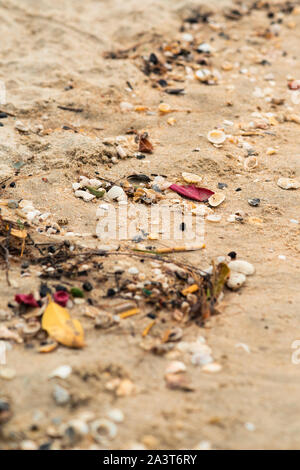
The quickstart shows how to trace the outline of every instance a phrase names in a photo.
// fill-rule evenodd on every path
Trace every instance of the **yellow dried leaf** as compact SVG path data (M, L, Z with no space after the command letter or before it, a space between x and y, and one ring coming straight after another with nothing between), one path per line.
M54 302L50 301L44 313L42 320L42 328L47 331L50 337L56 341L66 346L74 348L82 348L84 345L84 331L79 321L75 319L72 319L67 309L64 308Z
M25 239L27 237L27 233L26 230L22 230L14 229L12 227L11 231L11 235L17 238Z

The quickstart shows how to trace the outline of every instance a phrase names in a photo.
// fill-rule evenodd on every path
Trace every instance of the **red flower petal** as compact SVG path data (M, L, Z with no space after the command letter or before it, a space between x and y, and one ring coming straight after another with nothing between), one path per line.
M54 293L53 297L55 302L63 307L65 307L69 299L69 296L68 292L64 291L61 290Z
M20 304L29 305L27 306L35 307L39 307L39 305L32 294L17 294L15 297L16 302L17 302Z
M169 189L171 189L179 194L188 198L194 200L202 202L207 201L214 193L214 192L208 189L204 188L200 188L193 185L187 186L180 186L176 184L172 184Z

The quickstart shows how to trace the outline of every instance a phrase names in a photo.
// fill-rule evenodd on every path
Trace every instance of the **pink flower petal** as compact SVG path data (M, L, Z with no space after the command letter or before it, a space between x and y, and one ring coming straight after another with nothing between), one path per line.
M68 292L64 291L61 290L54 293L53 297L55 302L63 307L65 307L69 299L69 296Z
M181 195L193 200L203 202L208 200L210 196L214 194L214 192L208 189L204 188L200 188L193 185L187 186L180 186L176 184L172 184L169 188Z
M17 294L15 297L16 302L17 302L20 304L29 305L27 306L35 307L39 307L39 305L32 294Z

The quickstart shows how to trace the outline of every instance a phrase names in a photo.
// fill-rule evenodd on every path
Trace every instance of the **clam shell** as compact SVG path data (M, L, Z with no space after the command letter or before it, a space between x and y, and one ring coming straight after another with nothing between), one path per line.
M215 129L208 132L207 137L209 141L210 142L218 145L224 143L226 139L226 135L223 130L217 129Z
M234 260L229 263L228 266L232 272L233 271L239 273L241 273L247 276L249 275L253 275L255 271L255 270L254 266L250 263L246 261L242 260Z
M202 181L202 177L198 175L192 173L184 172L183 171L182 176L185 182L192 184L200 183Z
M158 107L159 112L163 114L168 113L172 111L172 109L170 105L166 103L160 103Z
M219 206L225 199L225 194L221 193L214 193L208 200L210 206L215 207Z
M299 189L300 187L300 182L294 179L290 178L279 178L277 182L277 184L280 188L288 190L289 189Z
M228 279L226 284L227 286L228 287L233 290L238 290L246 281L246 276L243 274L238 272L232 271L230 274L229 279Z

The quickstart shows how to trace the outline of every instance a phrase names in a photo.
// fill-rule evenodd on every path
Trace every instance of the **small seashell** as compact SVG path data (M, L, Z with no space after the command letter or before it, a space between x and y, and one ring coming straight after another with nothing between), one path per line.
M16 121L15 126L15 128L21 132L27 133L29 130L29 129L24 123L20 121Z
M215 362L207 364L202 367L202 371L210 373L215 373L221 371L222 367L221 365Z
M255 271L255 270L254 266L250 263L246 261L242 260L232 260L228 265L231 271L238 272L236 273L241 273L247 276L249 275L253 275Z
M204 43L200 44L197 48L197 52L202 53L206 53L210 54L213 50L212 46L208 43Z
M246 158L244 162L244 169L248 171L250 171L258 166L258 161L256 157L255 156L251 156L247 158Z
M89 430L87 423L80 419L72 419L67 423L65 432L66 432L70 435L71 433L72 438L76 441L88 434Z
M207 69L200 69L196 71L195 74L196 79L197 79L202 82L206 82L209 80L213 79L212 73Z
M212 214L211 214L206 217L206 219L207 221L212 222L216 222L216 223L221 221L221 217L220 215Z
M120 105L121 111L124 112L128 112L133 110L134 108L134 107L131 103L127 102L121 102Z
M172 111L172 109L170 105L166 103L160 103L158 107L159 112L162 114L166 114Z
M107 415L110 419L116 423L120 423L124 421L124 414L122 411L122 410L115 408L117 409L112 409L107 412Z
M34 441L30 440L22 440L20 444L20 450L30 450L28 451L38 450L38 446Z
M58 385L55 385L53 392L53 397L55 401L58 405L64 405L68 403L70 399L70 395L68 391L64 388Z
M175 374L179 373L184 372L186 371L186 367L184 363L180 361L172 361L167 367L165 371L165 374Z
M4 366L0 369L0 379L8 380L12 380L16 376L16 372L15 369Z
M207 135L209 142L219 145L225 142L226 138L226 134L222 130L218 129L214 129L214 130L209 131Z
M236 343L235 346L235 348L243 349L245 352L250 353L250 349L248 345L244 343Z
M233 290L238 290L246 281L246 277L244 274L234 271L232 271L226 283L227 287Z
M107 439L110 440L115 438L117 434L117 426L112 422L106 419L100 419L91 423L91 432L93 437L96 442L101 443L105 443Z
M40 323L36 321L32 321L30 322L25 324L22 331L23 335L27 337L27 338L32 337L33 337L40 331L41 327Z
M182 33L182 37L181 35L183 41L189 42L193 42L194 38L192 34L188 33L184 33L183 35Z
M127 155L128 155L126 150L120 145L119 144L116 148L117 153L120 158L122 159L127 157Z
M214 213L213 212L212 209L209 208L209 207L202 205L201 207L200 205L193 209L192 208L191 213L196 216L203 216Z
M195 174L184 172L183 171L182 176L185 182L192 184L200 183L202 181L202 177Z
M191 363L194 365L199 365L203 366L213 362L213 359L210 354L201 352L197 352L193 354L191 358Z
M119 186L113 186L107 193L106 195L109 200L119 200L117 201L124 200L125 197L126 199L126 195L123 189Z
M248 200L248 204L253 207L256 207L260 205L260 199L258 198L253 198Z
M50 373L49 378L56 378L66 379L70 375L72 371L72 367L68 365L64 365L60 366Z
M290 178L279 178L277 182L277 184L280 188L288 190L289 189L299 189L300 187L300 182L294 179Z
M214 193L208 200L210 206L215 207L219 206L225 199L225 194L223 193Z

